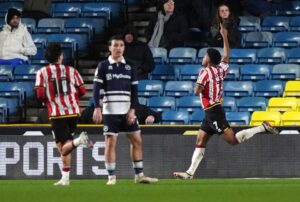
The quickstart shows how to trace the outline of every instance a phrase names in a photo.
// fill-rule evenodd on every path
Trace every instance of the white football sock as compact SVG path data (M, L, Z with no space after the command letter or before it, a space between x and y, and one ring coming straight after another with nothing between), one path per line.
M189 168L186 172L191 175L195 175L194 174L200 163L203 158L205 152L205 148L201 148L203 147L199 148L195 148L192 158L192 160L191 164Z
M77 138L73 140L73 144L76 148L77 147L81 144L82 144L80 136L78 137Z
M69 179L70 171L64 172L66 171L62 171L62 178L65 179Z
M261 125L262 126L259 126L247 129L240 131L237 133L236 134L236 138L238 141L240 143L251 138L252 137L256 134L258 133L265 132L265 128Z

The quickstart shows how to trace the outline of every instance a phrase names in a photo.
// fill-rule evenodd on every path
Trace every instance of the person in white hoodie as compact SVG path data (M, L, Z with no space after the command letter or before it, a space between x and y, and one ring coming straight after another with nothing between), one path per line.
M7 13L5 19L7 24L3 26L3 30L0 33L0 65L6 64L10 65L14 67L21 64L26 64L28 60L28 56L35 55L37 51L37 49L32 39L32 38L25 25L21 23L21 12L14 8L10 8Z

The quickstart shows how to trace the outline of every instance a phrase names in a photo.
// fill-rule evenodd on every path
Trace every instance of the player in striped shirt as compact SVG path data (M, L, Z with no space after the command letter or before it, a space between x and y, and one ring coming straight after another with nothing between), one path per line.
M143 172L143 165L142 142L140 128L135 113L135 108L138 102L137 91L137 86L138 82L136 78L135 70L131 66L127 64L123 56L125 47L123 37L121 36L113 36L109 41L109 50L112 54L107 59L99 63L95 73L94 86L93 92L95 109L93 116L93 121L96 123L101 123L103 113L103 134L105 137L105 166L108 172L108 180L107 185L116 185L116 179L115 171L116 167L116 149L117 137L119 133L125 133L130 143L131 155L132 162L135 173L135 183L153 183L159 181L155 178L146 177Z
M205 111L205 116L200 127L197 138L194 152L192 158L191 164L189 168L186 172L175 172L173 173L176 178L185 179L192 179L195 172L204 156L206 145L212 135L216 133L220 135L226 142L232 145L235 145L249 139L258 133L264 132L268 132L272 134L278 134L278 131L267 122L265 122L260 126L255 127L243 130L235 134L226 119L224 109L223 111L222 104L223 82L228 71L229 53L229 48L227 34L227 30L221 26L220 32L223 38L224 54L222 61L221 58L221 54L216 50L211 48L207 50L207 52L203 59L202 64L204 67L200 72L193 92L201 98L202 106Z
M62 64L63 59L63 55L61 47L59 43L50 43L47 47L45 55L46 58L50 64L40 69L36 75L36 83L35 85L37 97L47 108L49 117L51 121L52 132L59 152L60 152L63 165L62 172L62 178L57 183L53 184L63 186L69 185L69 178L71 162L71 151L81 144L85 147L91 147L92 143L88 139L86 132L82 132L79 137L73 140L73 136L75 132L77 124L77 119L80 113L79 102L79 97L83 96L86 90L82 78L76 69Z

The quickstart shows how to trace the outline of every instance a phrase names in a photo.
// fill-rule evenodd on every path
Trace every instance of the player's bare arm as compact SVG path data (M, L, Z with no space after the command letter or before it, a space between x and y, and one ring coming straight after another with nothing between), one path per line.
M202 90L203 90L203 86L197 83L196 82L194 89L194 94L198 96L198 94L199 96Z
M230 51L228 39L228 30L224 27L223 27L221 23L220 28L221 26L220 31L221 36L222 34L223 41L223 45L224 53L222 61L226 63L229 63L230 53Z

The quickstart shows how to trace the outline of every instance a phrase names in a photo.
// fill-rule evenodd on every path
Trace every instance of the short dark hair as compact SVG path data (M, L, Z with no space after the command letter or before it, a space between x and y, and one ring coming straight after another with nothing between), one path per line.
M45 57L49 63L55 63L57 62L59 58L62 53L62 51L60 43L54 42L50 43L49 43L46 49L45 53Z
M220 52L217 50L213 48L208 48L207 51L207 53L210 59L210 62L214 65L219 65L220 63L222 58Z
M120 40L124 42L125 43L124 39L122 35L115 35L111 37L108 42L108 46L111 46L112 41L115 40Z

